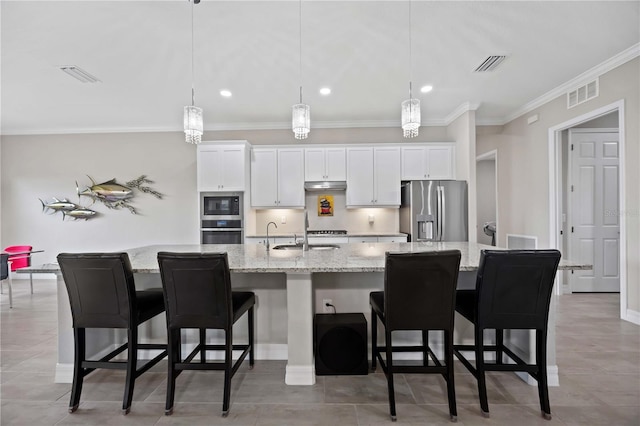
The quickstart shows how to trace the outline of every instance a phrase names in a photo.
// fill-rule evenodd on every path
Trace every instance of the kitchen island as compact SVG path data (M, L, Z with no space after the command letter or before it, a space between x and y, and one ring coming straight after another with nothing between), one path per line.
M286 338L287 362L285 382L291 385L310 385L316 382L313 358L313 343L314 285L321 282L323 277L331 276L331 280L338 283L362 280L369 282L377 289L382 289L385 252L415 252L458 249L462 254L460 269L459 289L474 286L481 250L495 247L472 243L366 243L338 244L336 249L303 251L299 249L267 251L265 245L155 245L123 250L129 254L133 270L136 275L136 285L141 287L158 286L160 282L157 255L158 251L193 252L227 252L233 277L241 277L246 274L266 278L266 274L284 274L286 297ZM58 286L58 363L56 369L56 382L70 382L72 377L73 351L73 337L70 308L65 286L57 264L47 264L23 269L22 273L35 272L56 273ZM114 342L113 334L97 334L90 342L95 353L109 349ZM553 313L549 321L549 338L550 364L555 364L555 323ZM589 265L580 264L562 259L559 269L590 269ZM549 369L556 378L551 377L550 384L557 383L557 368L550 365ZM268 308L264 300L257 310ZM141 335L146 334L143 326ZM368 303L367 297L363 303Z

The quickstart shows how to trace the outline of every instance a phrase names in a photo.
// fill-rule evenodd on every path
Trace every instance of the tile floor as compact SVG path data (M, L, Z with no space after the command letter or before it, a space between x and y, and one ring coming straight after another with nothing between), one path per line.
M56 354L56 302L55 283L50 280L35 280L35 295L29 295L28 280L14 280L14 308L9 310L6 292L1 299L1 326L0 425L219 425L368 425L391 424L388 412L386 382L381 372L364 376L321 376L315 386L293 387L283 384L285 362L273 361L257 362L254 370L240 369L232 383L231 410L228 418L221 418L222 381L220 372L184 372L179 379L174 414L164 417L165 379L164 366L160 364L137 380L131 413L127 417L120 414L124 377L122 372L97 371L86 378L79 410L71 415L67 413L70 385L53 383ZM619 310L619 296L615 294L561 295L558 305L558 361L561 387L550 388L553 419L547 422L540 417L536 387L527 385L511 373L492 373L488 381L491 418L485 419L480 414L476 385L471 375L462 368L457 368L456 383L459 425L640 425L640 327L617 319ZM396 380L397 424L449 424L444 381L439 376L397 375Z

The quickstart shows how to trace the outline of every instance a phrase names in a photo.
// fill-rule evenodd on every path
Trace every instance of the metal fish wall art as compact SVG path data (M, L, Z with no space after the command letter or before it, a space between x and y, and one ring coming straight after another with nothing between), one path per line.
M78 195L92 198L94 203L98 201L102 202L107 208L114 209L127 208L133 214L137 213L136 209L129 201L134 195L132 188L152 195L161 200L163 195L148 186L143 185L147 183L153 183L153 181L149 180L145 174L122 185L117 183L115 178L105 182L97 184L94 179L88 176L92 184L81 191L76 181L76 187Z
M51 201L46 201L39 199L42 205L43 212L48 212L52 215L60 211L63 215L63 220L68 216L74 218L74 220L81 219L87 220L97 216L97 212L80 204L80 197L87 197L92 199L92 206L97 200L110 209L115 209L126 208L133 214L138 214L135 208L131 203L131 199L135 196L134 189L144 193L150 194L161 200L163 195L145 184L153 183L145 174L141 176L125 183L125 185L117 183L115 178L101 183L96 183L92 177L88 176L92 184L81 190L76 180L76 190L79 200L78 204L70 201L66 198L61 199L53 197Z
M65 198L61 199L53 197L53 201L48 201L46 202L40 199L43 207L43 212L50 211L54 214L58 212L61 212L63 216L63 220L68 216L74 218L74 220L81 219L87 220L97 215L96 211L86 208L72 202Z

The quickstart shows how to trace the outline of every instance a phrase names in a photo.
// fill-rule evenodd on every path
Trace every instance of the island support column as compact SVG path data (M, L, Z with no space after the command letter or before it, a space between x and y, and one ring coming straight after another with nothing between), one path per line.
M288 358L284 382L288 385L315 385L315 371L313 353L313 293L311 273L286 273L288 332Z

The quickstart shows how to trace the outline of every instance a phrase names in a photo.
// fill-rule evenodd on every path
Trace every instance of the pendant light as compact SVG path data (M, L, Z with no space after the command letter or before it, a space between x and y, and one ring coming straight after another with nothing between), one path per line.
M201 138L203 133L203 117L202 108L196 107L195 102L194 75L194 4L198 4L200 0L191 0L191 77L192 81L191 96L191 106L184 106L184 129L186 142L193 144L197 144L201 142Z
M421 123L420 100L412 98L412 48L411 25L411 19L412 15L411 10L411 0L409 3L409 82L409 98L401 103L401 122L404 138L410 138L417 137Z
M310 131L310 109L309 105L304 104L302 98L302 15L301 10L302 4L302 0L299 0L299 67L300 81L299 92L300 100L298 104L293 105L292 110L292 129L297 140L306 139Z

